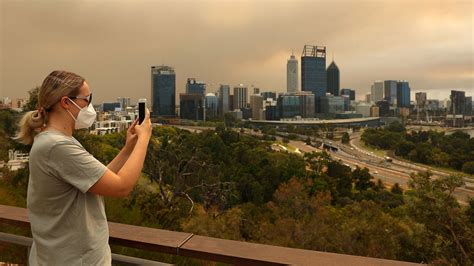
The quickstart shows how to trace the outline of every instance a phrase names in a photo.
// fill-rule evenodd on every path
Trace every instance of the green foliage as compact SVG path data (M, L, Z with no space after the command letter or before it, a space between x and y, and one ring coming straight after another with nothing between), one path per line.
M29 100L28 101L23 109L24 112L30 111L37 110L38 106L38 96L40 88L41 87L36 87L28 91L29 96Z
M474 259L474 232L472 224L468 217L452 194L454 190L464 184L461 176L440 177L433 180L429 172L412 175L410 180L409 185L412 190L407 199L407 209L410 216L417 222L424 225L428 231L428 234L433 241L431 243L430 254L426 254L426 257L432 260L437 259L451 264L456 262L460 264L471 265Z
M334 161L328 153L306 153L302 156L270 150L268 141L241 134L220 124L215 130L193 133L170 127L155 127L149 147L142 178L129 197L124 199L106 198L106 208L108 219L115 222L180 231L185 231L214 237L331 252L428 263L461 264L472 264L473 243L474 199L467 208L459 205L452 195L455 188L462 185L462 179L458 177L432 179L428 173L411 176L410 189L404 192L397 183L388 191L379 179L375 184L367 168L353 170L338 161ZM109 162L118 152L125 142L125 134L111 134L103 136L95 136L79 130L75 136L87 150L104 163ZM0 182L0 204L26 206L26 187L29 173L26 169L15 173L5 171ZM449 146L452 140L458 144L472 141L463 134L448 136L428 133L428 135L397 132L395 128L385 134L398 134L402 141L425 149L423 143L428 139L432 145L447 145L445 153L450 155ZM158 258L153 253L114 247L114 251L149 258ZM173 259L160 253L159 258L167 262L200 265L204 263L182 259ZM440 160L433 154L426 154L427 160Z
M465 162L462 167L462 171L472 175L474 175L474 161L468 161L470 162Z
M350 137L348 133L346 132L344 132L342 136L341 141L343 144L348 144L350 141Z
M469 134L459 131L457 131L450 135L433 131L413 131L408 133L399 125L392 124L385 129L368 129L362 134L361 138L364 143L370 146L382 149L394 150L396 155L401 156L415 162L444 167L448 167L465 172L470 174L474 174L474 138L470 138Z

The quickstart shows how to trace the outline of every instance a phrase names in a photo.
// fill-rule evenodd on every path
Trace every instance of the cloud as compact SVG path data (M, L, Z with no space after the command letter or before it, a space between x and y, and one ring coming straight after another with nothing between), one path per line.
M412 88L444 92L448 88L462 88L473 94L473 42L472 3L468 1L280 1L275 0L255 1L104 1L23 1L3 0L0 13L1 28L0 73L4 95L25 97L27 90L39 84L51 70L60 68L75 71L88 79L99 101L113 100L118 96L131 96L134 100L150 94L150 66L164 64L176 67L178 92L183 91L186 78L193 77L211 84L210 88L215 89L219 83L234 85L241 83L255 85L267 90L283 90L286 86L286 61L293 49L298 58L304 44L325 45L328 51L328 65L333 53L341 72L341 86L356 89L359 96L368 92L372 81L378 79L405 79L410 81Z

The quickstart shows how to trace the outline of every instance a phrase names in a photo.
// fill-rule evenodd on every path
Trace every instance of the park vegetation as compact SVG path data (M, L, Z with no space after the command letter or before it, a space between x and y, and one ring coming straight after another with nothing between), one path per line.
M216 129L194 133L167 126L154 127L142 176L132 193L126 199L106 198L107 217L110 221L193 233L206 236L313 250L442 265L471 265L474 261L474 199L462 206L453 196L454 189L463 185L462 177L453 176L434 179L429 172L413 174L406 189L397 184L387 189L380 180L374 180L367 168L351 168L333 159L325 152L300 155L271 149L273 141L248 135L220 124ZM465 146L474 144L458 132L450 136L434 135L420 136L390 129L370 131L366 134L388 134L402 142L417 143L434 139L433 149L447 145L445 138L455 141L459 162L454 164L454 153L444 150L447 164L462 166L469 151ZM102 136L92 135L85 131L78 131L74 135L90 153L105 164L112 160L124 143L126 137L122 132ZM16 172L4 169L0 184L0 204L26 207L26 194L29 172L26 168ZM29 147L13 143L10 138L14 131L8 129L17 116L9 111L0 111L1 149L12 147L28 151ZM138 250L112 247L115 252L185 265L192 264L200 265L198 261ZM0 253L7 251L17 255L18 250L0 246Z

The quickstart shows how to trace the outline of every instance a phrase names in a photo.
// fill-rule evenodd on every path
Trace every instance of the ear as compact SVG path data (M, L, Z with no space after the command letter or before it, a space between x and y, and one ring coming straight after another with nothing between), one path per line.
M67 110L69 109L69 100L67 96L63 96L60 101L60 106L63 108Z

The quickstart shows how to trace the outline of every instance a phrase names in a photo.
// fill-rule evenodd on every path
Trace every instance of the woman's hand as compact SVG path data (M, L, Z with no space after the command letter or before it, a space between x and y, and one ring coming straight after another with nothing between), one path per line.
M145 110L146 112L145 117L142 123L141 124L137 124L134 128L135 133L138 137L138 139L142 139L147 141L150 139L152 132L152 126L150 118L150 113L147 107Z
M139 118L135 119L127 131L126 138L125 148L130 151L132 151L137 141L138 137L135 131L135 127L138 123L138 119Z

